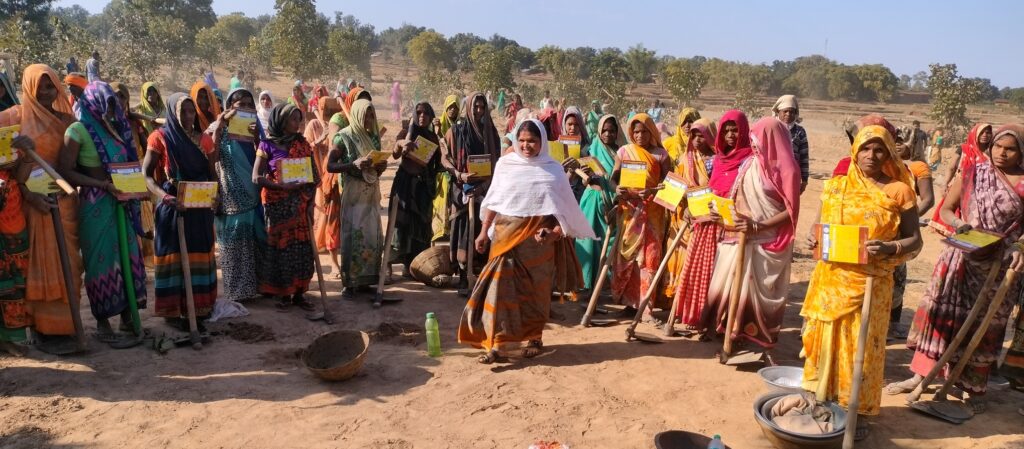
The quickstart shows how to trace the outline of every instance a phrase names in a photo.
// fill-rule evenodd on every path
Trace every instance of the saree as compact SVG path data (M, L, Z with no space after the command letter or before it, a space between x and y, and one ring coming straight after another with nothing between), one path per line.
M319 183L316 187L314 201L314 238L318 251L327 250L332 251L338 248L338 235L340 212L339 208L340 194L338 187L338 175L327 171L327 157L332 140L331 136L325 135L330 132L330 126L332 122L336 124L339 130L347 126L347 121L340 122L344 117L339 115L342 111L341 105L335 98L321 97L315 110L316 119L310 121L306 126L304 136L313 148L313 166L320 176ZM334 121L337 116L339 121Z
M161 187L169 195L178 195L179 182L205 182L214 181L204 152L212 150L212 140L208 134L202 133L197 120L190 124L182 124L179 117L182 105L193 100L184 93L175 93L168 98L165 109L167 121L163 127L150 135L147 149L160 158L166 179ZM155 316L178 319L186 314L186 294L179 241L177 220L179 213L175 207L159 202L155 211L155 282ZM211 315L217 295L217 270L214 247L214 213L208 209L188 209L180 213L186 228L185 236L195 310L198 317ZM186 126L197 135L198 143L186 132Z
M29 237L23 210L23 200L19 188L9 188L1 190L0 203L0 342L18 342L26 340L25 328L31 325L31 318L25 299L26 271L29 248ZM13 163L0 168L0 179L12 186L16 181Z
M645 200L638 198L620 198L618 206L619 210L620 242L618 252L611 255L613 259L612 295L614 302L635 308L639 307L642 296L650 289L655 273L663 255L665 234L668 222L665 208L655 203L652 197ZM650 117L645 114L638 114L629 120L624 128L630 143L620 148L617 154L620 161L643 161L647 167L647 188L655 188L665 177L665 167L668 163L668 154L660 145L660 134ZM642 123L649 131L653 144L649 151L634 142L630 130L635 122Z
M663 146L669 154L674 165L678 165L682 163L681 158L688 149L689 134L683 126L686 122L694 123L701 118L699 113L695 108L687 107L681 110L678 116L676 129L676 133L663 141Z
M375 169L371 168L358 177L348 173L341 174L340 181L342 186L340 228L340 254L343 284L347 288L351 288L375 285L378 281L385 235L382 228L379 208L380 200L379 180ZM364 122L367 112L373 107L369 100L356 100L350 108L350 124L334 137L335 143L342 151L341 163L349 164L380 148L379 132L376 122L371 129L365 129Z
M975 229L1006 234L999 247L987 256L972 256L956 248L947 246L939 256L929 288L915 314L906 346L915 352L909 369L916 374L927 375L947 349L949 343L962 327L977 297L992 298L1010 264L1010 259L1004 256L1004 251L1022 235L1021 225L1024 220L1024 202L1005 176L990 162L985 161L966 167L962 173L963 190L960 208L963 220ZM1013 284L957 382L957 387L973 395L983 395L986 391L989 378L999 358L1007 324L1021 290L1020 280ZM992 266L998 264L996 281L984 292L980 291ZM942 370L945 376L962 357L962 347ZM1004 127L996 135L1013 135L1020 144L1024 144L1024 134L1015 134L1014 130ZM972 324L972 337L976 332L980 320Z
M693 230L687 242L685 259L679 277L669 279L676 282L675 300L679 303L676 317L686 326L694 329L703 330L705 311L712 278L714 273L719 241L722 235L723 229L719 223L712 221L694 221ZM713 171L708 178L707 184L718 197L730 197L740 171L749 161L752 153L748 119L745 114L737 110L729 110L719 120L718 133L714 135L714 148ZM730 121L737 125L738 136L734 148L726 153L726 143L722 128ZM690 151L695 171L699 176L700 169L694 156L698 154ZM704 128L711 127L697 122L696 127L699 133ZM682 165L689 166L688 162L684 160ZM710 135L704 134L705 140Z
M682 227L690 226L685 230L677 248L669 255L666 266L666 275L664 279L664 295L668 298L674 298L679 287L679 281L695 229L708 227L707 223L698 223L688 224L685 219L686 205L684 200L675 212L668 215L670 219L667 238L672 239ZM706 163L699 149L694 147L687 135L685 142L686 147L675 160L675 167L674 172L682 178L687 187L691 189L703 187L708 184L711 171ZM691 132L699 132L710 146L715 141L716 129L714 122L709 119L697 119L691 126ZM663 141L669 142L679 134ZM710 240L706 240L705 244L713 244ZM705 231L705 240L710 235ZM677 131L684 132L681 126ZM689 320L693 321L694 317Z
M0 85L4 90L4 94L0 98L0 112L8 109L16 105L20 104L15 91L13 85L8 78L7 74L3 73L0 73Z
M145 199L139 200L139 207L142 233L139 238L145 266L152 269L154 252L152 238L145 238L147 234L152 235L154 224L154 209L150 194ZM145 153L145 143L150 131L145 127L148 121L131 117L130 111L126 109L125 112L132 131L133 152L135 151L138 161L143 161ZM130 96L128 88L124 83L113 82L109 85L119 96L123 96L125 105L129 104Z
M148 99L148 94L151 89L159 92L154 82L145 82L141 88L141 93L140 102L138 108L138 112L149 117L156 118L165 118L165 107L162 100L152 105ZM158 128L155 123L144 120L142 123L146 131L146 136Z
M432 241L444 240L448 234L448 226L450 211L448 205L448 198L452 181L450 173L444 170L440 170L435 176L435 195L432 202L432 218L431 225L433 232ZM437 132L440 139L446 136L448 131L453 125L452 121L447 114L448 109L454 106L458 109L458 96L454 95L450 95L446 97L440 119L441 125Z
M954 176L961 175L969 170L971 166L988 161L988 148L982 148L978 139L982 132L987 129L991 131L992 125L985 123L978 123L973 127L969 133L965 143L961 145L961 154L960 161ZM945 197L938 199L931 221L930 220L929 225L943 235L948 235L954 232L954 229L943 221L940 212L945 201ZM945 180L948 185L953 179ZM960 215L959 209L955 214Z
M389 209L397 202L393 240L388 243L392 246L391 260L404 264L407 269L415 257L430 247L434 232L432 228L433 212L433 202L436 192L436 175L440 170L440 151L435 151L434 155L424 166L408 158L403 158L395 175L391 190ZM429 103L423 102L416 105L413 109L408 132L406 139L413 142L420 136L435 144L439 144L439 137L433 132L431 123L434 117L434 112ZM422 109L429 118L427 127L420 127L417 123L417 111Z
M874 278L862 383L858 413L866 415L876 415L880 412L881 390L884 380L885 348L895 267L915 255L905 254L898 257L873 257L864 265L818 261L812 274L801 314L806 320L802 337L805 360L802 388L815 393L818 401L833 400L845 406L849 403L857 342L861 321L861 309L868 277ZM821 223L857 225L868 227L868 239L888 241L898 238L901 212L914 208L916 200L912 187L912 177L895 152L895 142L885 127L871 125L860 129L851 148L851 157L855 156L860 147L872 140L880 141L889 149L889 157L882 169L893 181L883 187L878 186L862 172L857 164L851 164L849 174L827 180L822 194Z
M29 238L28 262L24 272L26 282L25 297L34 330L47 335L75 335L53 223L50 212L41 212L27 205L23 209L27 222ZM56 166L59 153L63 147L65 130L74 121L64 87L55 71L45 64L34 64L25 68L22 79L22 103L0 112L0 126L21 125L21 134L33 139L36 151L50 166ZM78 197L58 194L58 208L63 227L75 290L81 291L82 262L78 240ZM53 113L36 99L36 92L43 76L49 77L58 92L51 108L59 114Z
M590 156L595 158L601 165L607 175L598 177L599 189L591 187L585 189L580 200L580 208L597 236L603 237L609 225L607 221L607 214L614 205L615 192L616 187L614 182L611 178L616 160L616 149L606 145L599 138L595 138L591 143L588 150ZM602 267L600 266L603 244L602 240L584 239L576 239L575 248L582 269L583 287L588 290L593 288ZM602 128L608 122L615 124L618 131L615 147L621 147L625 142L622 132L615 117L611 115L604 115L599 122L598 129ZM613 248L615 236L611 236L607 248Z
M785 125L775 118L766 117L754 124L751 134L754 154L738 176L731 194L737 210L756 222L763 222L781 213L788 213L790 219L786 224L748 235L741 255L736 233L727 231L723 239L717 246L717 255L708 293L708 301L703 319L703 329L713 329L736 341L746 340L768 349L773 348L778 339L789 289L793 234L799 210L800 169L793 156L791 138ZM726 329L730 295L734 286L736 270L742 267L742 272L735 323L733 329Z
M314 272L314 263L313 237L310 233L312 216L310 210L319 178L319 170L312 170L313 183L296 190L261 189L266 226L266 261L258 283L260 292L267 295L282 297L299 295L307 291ZM286 134L285 123L298 108L290 104L275 105L270 118L269 138L259 144L257 155L268 159L268 176L272 182L283 182L283 158L312 158L313 149L301 134Z
M481 117L476 117L472 106L478 98L485 98L482 93L477 92L466 97L465 120L461 120L450 129L446 139L455 170L460 173L468 172L468 155L489 155L493 163L499 159L500 144L499 137L489 114L485 112ZM453 179L450 188L449 198L450 216L450 249L453 262L463 263L467 262L467 248L471 247L481 227L481 218L478 213L473 223L470 223L468 211L469 192L473 190L473 195L478 198L486 195L489 181L479 181L473 184L466 183Z
M216 166L220 204L214 219L214 226L224 292L229 300L237 301L259 297L259 276L265 263L266 233L259 186L252 182L252 174L256 151L254 143L234 139L229 136L222 136L216 148L218 159ZM234 95L249 92L244 89L235 89L229 93L224 106L230 109Z
M205 132L209 127L209 125L219 117L221 113L221 106L214 92L214 87L203 81L198 81L191 86L190 95L196 105L196 115L201 130ZM211 116L207 116L201 109L199 105L200 96L205 96L208 102Z
M600 103L596 100L592 102L592 109L586 114L586 129L588 134L596 140L598 139L600 131L600 120L605 114L602 113L600 109Z
M85 271L85 287L93 316L100 320L119 315L129 307L126 282L122 274L130 268L135 298L140 309L146 307L146 273L143 256L139 243L138 234L142 229L138 200L122 202L102 188L80 187L79 229L81 248ZM76 114L91 138L91 143L98 154L102 169L109 172L111 163L138 162L138 156L130 123L116 98L111 86L103 82L92 82L79 99ZM127 248L121 249L118 234L118 207L123 207L126 212ZM112 135L103 124L110 104L114 105L112 129L118 134ZM127 268L122 265L122 250L128 253L130 264ZM79 165L83 165L80 156Z

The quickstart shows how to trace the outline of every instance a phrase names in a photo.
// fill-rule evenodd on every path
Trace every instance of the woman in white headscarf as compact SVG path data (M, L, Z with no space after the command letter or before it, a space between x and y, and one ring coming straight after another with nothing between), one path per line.
M573 238L596 238L592 228L577 204L561 165L549 156L545 129L539 120L531 119L520 123L514 131L513 151L500 158L495 168L491 186L481 205L482 229L475 242L476 250L481 253L490 244L490 258L480 275L464 310L458 332L459 342L486 350L479 360L483 364L493 363L502 351L522 347L522 357L535 357L542 349L542 333L549 316L552 290L575 291L582 281L581 269L575 254Z
M269 123L272 110L274 106L274 100L269 90L265 90L260 92L257 104L257 114L263 130L269 130Z

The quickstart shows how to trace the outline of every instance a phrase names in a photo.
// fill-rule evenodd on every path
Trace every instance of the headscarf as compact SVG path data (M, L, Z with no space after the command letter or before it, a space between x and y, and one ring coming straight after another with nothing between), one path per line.
M536 118L546 125L547 133L547 140L556 140L561 132L561 124L559 121L557 111L551 107L547 107L538 113Z
M585 148L590 145L591 137L587 131L585 124L583 115L580 109L575 106L570 106L565 111L562 119L561 128L564 132L566 128L567 121L570 116L575 116L577 121L577 127L580 131L581 143L581 148Z
M694 146L694 140L687 137L687 145L686 150L679 155L676 166L676 172L681 175L688 186L693 187L705 185L708 183L710 175L704 162L703 156L699 149ZM690 133L700 133L709 146L713 146L716 136L715 123L709 119L702 118L695 121L691 124Z
M443 109L441 113L440 122L440 128L439 132L441 136L446 135L449 129L453 126L453 122L448 116L447 112L450 107L454 105L458 109L458 95L448 95L445 100Z
M343 105L343 109L345 113L349 116L349 120L351 123L351 110L354 103L358 100L360 95L361 95L365 92L367 96L366 100L371 101L372 103L372 98L369 93L365 91L362 87L357 87L350 90L346 97Z
M79 73L70 73L65 76L64 81L65 84L70 86L71 85L78 87L84 90L89 84L88 80L83 74Z
M649 151L661 147L660 131L658 129L652 118L647 113L640 113L634 115L631 119L627 120L627 124L621 132L624 132L627 140L631 144L638 146L633 139L632 130L634 123L641 122L651 135L651 147L644 149Z
M750 131L747 117L741 110L729 110L720 119L714 147L715 155L713 163L714 169L709 182L709 186L717 196L728 197L740 168L752 153L750 142ZM724 126L729 121L736 123L738 130L738 135L734 148L726 154L726 148Z
M270 116L273 106L269 108L264 107L261 100L265 97L269 98L272 105L273 105L274 101L273 97L269 90L262 90L260 93L256 103L259 121L263 129L269 129Z
M124 110L122 108L112 85L102 81L89 83L79 101L79 106L75 116L84 124L90 135L105 168L110 164L111 158L99 129L105 130L103 123L107 123L113 130L115 139L111 139L120 151L124 153L127 161L133 162L138 161L131 125ZM109 111L110 103L113 103L113 121L108 121L105 116ZM123 90L127 93L127 87L120 85Z
M335 124L340 131L345 128L349 125L349 121L345 113L343 111L334 114L330 119L330 123Z
M489 113L489 109L486 106L482 117L478 117L482 124L477 123L478 119L475 115L473 106L477 98L482 98L486 103L486 99L482 93L475 92L467 97L465 113L471 127L474 135L483 145L487 154L495 155L500 153L500 140L493 122Z
M998 140L1003 137L1009 136L1014 138L1017 141L1018 149L1024 153L1024 125L1016 124L1007 124L1000 127L994 131L992 139L993 144ZM1024 157L1022 157L1019 166L1024 169Z
M793 154L791 137L787 125L774 117L766 117L756 121L750 133L753 152L760 163L760 180L771 187L782 199L790 218L789 224L779 228L775 239L763 246L767 251L778 252L788 247L793 240L799 214L801 173Z
M301 132L291 133L287 133L285 129L286 124L293 112L298 111L298 109L295 105L288 103L282 103L274 107L271 111L268 130L268 139L282 149L288 149L291 143L302 136Z
M772 108L773 113L777 117L782 110L789 109L793 109L797 111L797 115L799 112L799 108L796 96L794 95L781 95L775 103Z
M190 97L195 103L197 114L197 118L202 130L206 130L212 122L218 118L222 111L219 102L210 85L202 81L198 81L191 86ZM200 95L206 95L210 105L212 117L206 117L205 113L199 108L198 99Z
M246 156L250 165L255 161L256 143L231 139L226 139L229 144L238 146ZM225 111L231 109L233 103L232 98L239 94L245 93L252 97L252 92L243 87L237 87L239 88L232 89L224 99L222 107L223 107ZM257 120L257 129L261 136L265 136L266 128L262 127L260 120Z
M686 107L681 110L677 119L676 133L663 141L663 146L669 154L674 163L678 164L681 156L688 148L689 135L683 128L684 123L688 121L692 123L702 118L696 108Z
M597 127L597 134L593 139L589 147L589 154L600 162L607 173L611 174L614 168L617 157L617 149L626 144L624 130L614 115L606 114L599 119ZM611 147L605 144L600 137L601 131L607 121L611 121L617 126L618 130L616 140Z
M485 208L502 215L516 217L553 216L557 219L565 235L572 238L596 239L596 235L583 213L572 191L562 165L550 158L547 139L541 137L539 154L529 158L522 154L518 139L513 139L513 146L516 150L501 157L496 164L488 193L481 204L481 211ZM538 120L530 118L529 122L537 126L542 136L546 134L543 124ZM517 126L514 132L516 136L527 120Z
M0 84L5 88L5 94L0 99L0 112L16 105L20 104L16 93L11 83L6 74L0 73Z
M166 122L162 129L163 134L166 144L170 177L179 181L211 181L206 157L196 142L191 139L186 131L186 127L196 129L198 122L198 114L195 122L190 124L181 123L180 112L184 104L188 102L195 103L187 94L179 92L171 95L166 102Z
M351 105L349 125L340 132L353 142L358 147L353 149L347 149L356 151L363 157L372 150L380 150L380 144L379 121L376 121L370 130L365 127L365 118L369 110L373 108L372 103L368 100L357 100Z
M318 84L314 87L312 97L308 104L308 108L310 111L314 111L318 108L320 99L328 97L329 93L325 85Z
M973 127L968 135L966 142L962 145L961 150L960 170L962 171L971 165L982 162L988 159L989 149L982 149L978 139L982 133L986 128L992 131L992 125L985 123L978 123ZM993 139L989 143L990 149L994 139L995 134L993 131Z
M49 77L56 89L57 93L51 108L56 112L71 115L72 111L65 89L57 73L50 66L43 64L33 64L25 68L22 79L22 96L23 104L19 105L21 133L34 141L37 153L51 165L55 165L57 160L59 151L63 147L65 131L71 122L50 112L46 107L37 101L36 94L39 85L43 77Z
M142 85L141 90L140 104L138 108L139 112L150 117L159 117L164 113L165 106L162 97L159 103L155 104L150 104L148 98L148 93L150 89L157 89L155 82L147 82Z
M326 96L321 96L318 101L317 107L315 111L317 118L326 124L335 114L342 111L341 106L337 99Z
M640 113L627 120L626 125L621 131L625 133L628 142L627 151L631 154L630 158L642 161L647 164L649 174L648 181L649 187L663 178L662 167L653 156L653 150L657 149L661 147L660 131L657 128L652 118L647 113ZM634 139L632 130L635 123L640 123L649 131L651 142L649 148L641 147Z
M435 133L431 124L436 116L435 112L429 102L424 101L416 104L412 109L412 116L409 120L409 126L406 140L415 141L418 136L423 136L429 140L436 142L439 136ZM417 108L423 107L428 117L428 125L425 127L420 127L417 123Z

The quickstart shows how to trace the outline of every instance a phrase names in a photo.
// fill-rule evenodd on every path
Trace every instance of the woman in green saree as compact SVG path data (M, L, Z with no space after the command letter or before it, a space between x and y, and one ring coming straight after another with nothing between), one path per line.
M588 149L589 155L599 162L604 171L604 175L594 174L590 179L587 187L580 200L580 207L597 236L603 236L608 226L607 216L614 203L616 187L610 176L616 164L616 152L626 141L616 118L607 113L598 120L598 138L593 139ZM576 239L576 251L582 268L584 289L593 289L601 268L600 264L602 241L591 239ZM609 248L615 242L609 241Z

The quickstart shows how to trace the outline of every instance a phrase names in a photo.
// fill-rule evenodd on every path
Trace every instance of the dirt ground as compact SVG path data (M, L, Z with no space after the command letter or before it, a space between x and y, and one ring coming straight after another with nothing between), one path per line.
M545 332L546 353L534 359L484 366L476 362L477 351L456 345L454 333L465 301L450 290L436 290L407 280L388 286L388 293L405 301L374 310L365 296L353 301L340 299L340 282L327 281L328 301L337 323L307 322L301 312L278 313L268 299L248 304L251 316L209 325L217 335L199 352L184 346L163 355L143 347L117 351L92 340L87 354L59 358L33 350L23 359L0 355L0 448L112 448L116 447L225 448L525 448L536 440L560 441L576 448L652 448L654 434L671 428L721 436L733 448L770 448L752 416L753 399L767 391L752 368L742 369L720 365L714 355L720 344L675 337L659 345L624 341L625 324L602 328L581 328L582 305L568 302L552 306L565 319L552 321ZM903 396L883 397L882 415L871 422L871 436L859 448L1024 448L1024 418L1016 413L1024 397L1001 383L992 383L989 412L958 427L917 414L906 407ZM849 153L841 121L872 111L906 119L923 114L923 106L885 106L806 102L802 111L810 137L813 179L802 197L800 235L807 233L824 180L837 159ZM376 332L365 366L353 380L328 384L312 376L301 364L298 354L318 335L333 329L356 329ZM793 262L791 294L776 360L783 365L800 365L799 311L814 261L800 253ZM926 288L934 261L943 247L933 233L925 231L925 250L911 263L903 320L905 326ZM438 359L426 357L422 324L426 311L438 314L444 355ZM911 354L899 343L892 343L887 354L886 381L904 379ZM144 310L144 326L155 334L181 335ZM718 117L725 105L708 100L704 115ZM272 86L279 100L287 90L287 79L280 78ZM96 327L86 307L83 313L88 333ZM384 193L390 183L390 171L385 177ZM639 331L656 332L648 324ZM997 124L1010 118L992 117ZM227 84L226 71L218 77Z

